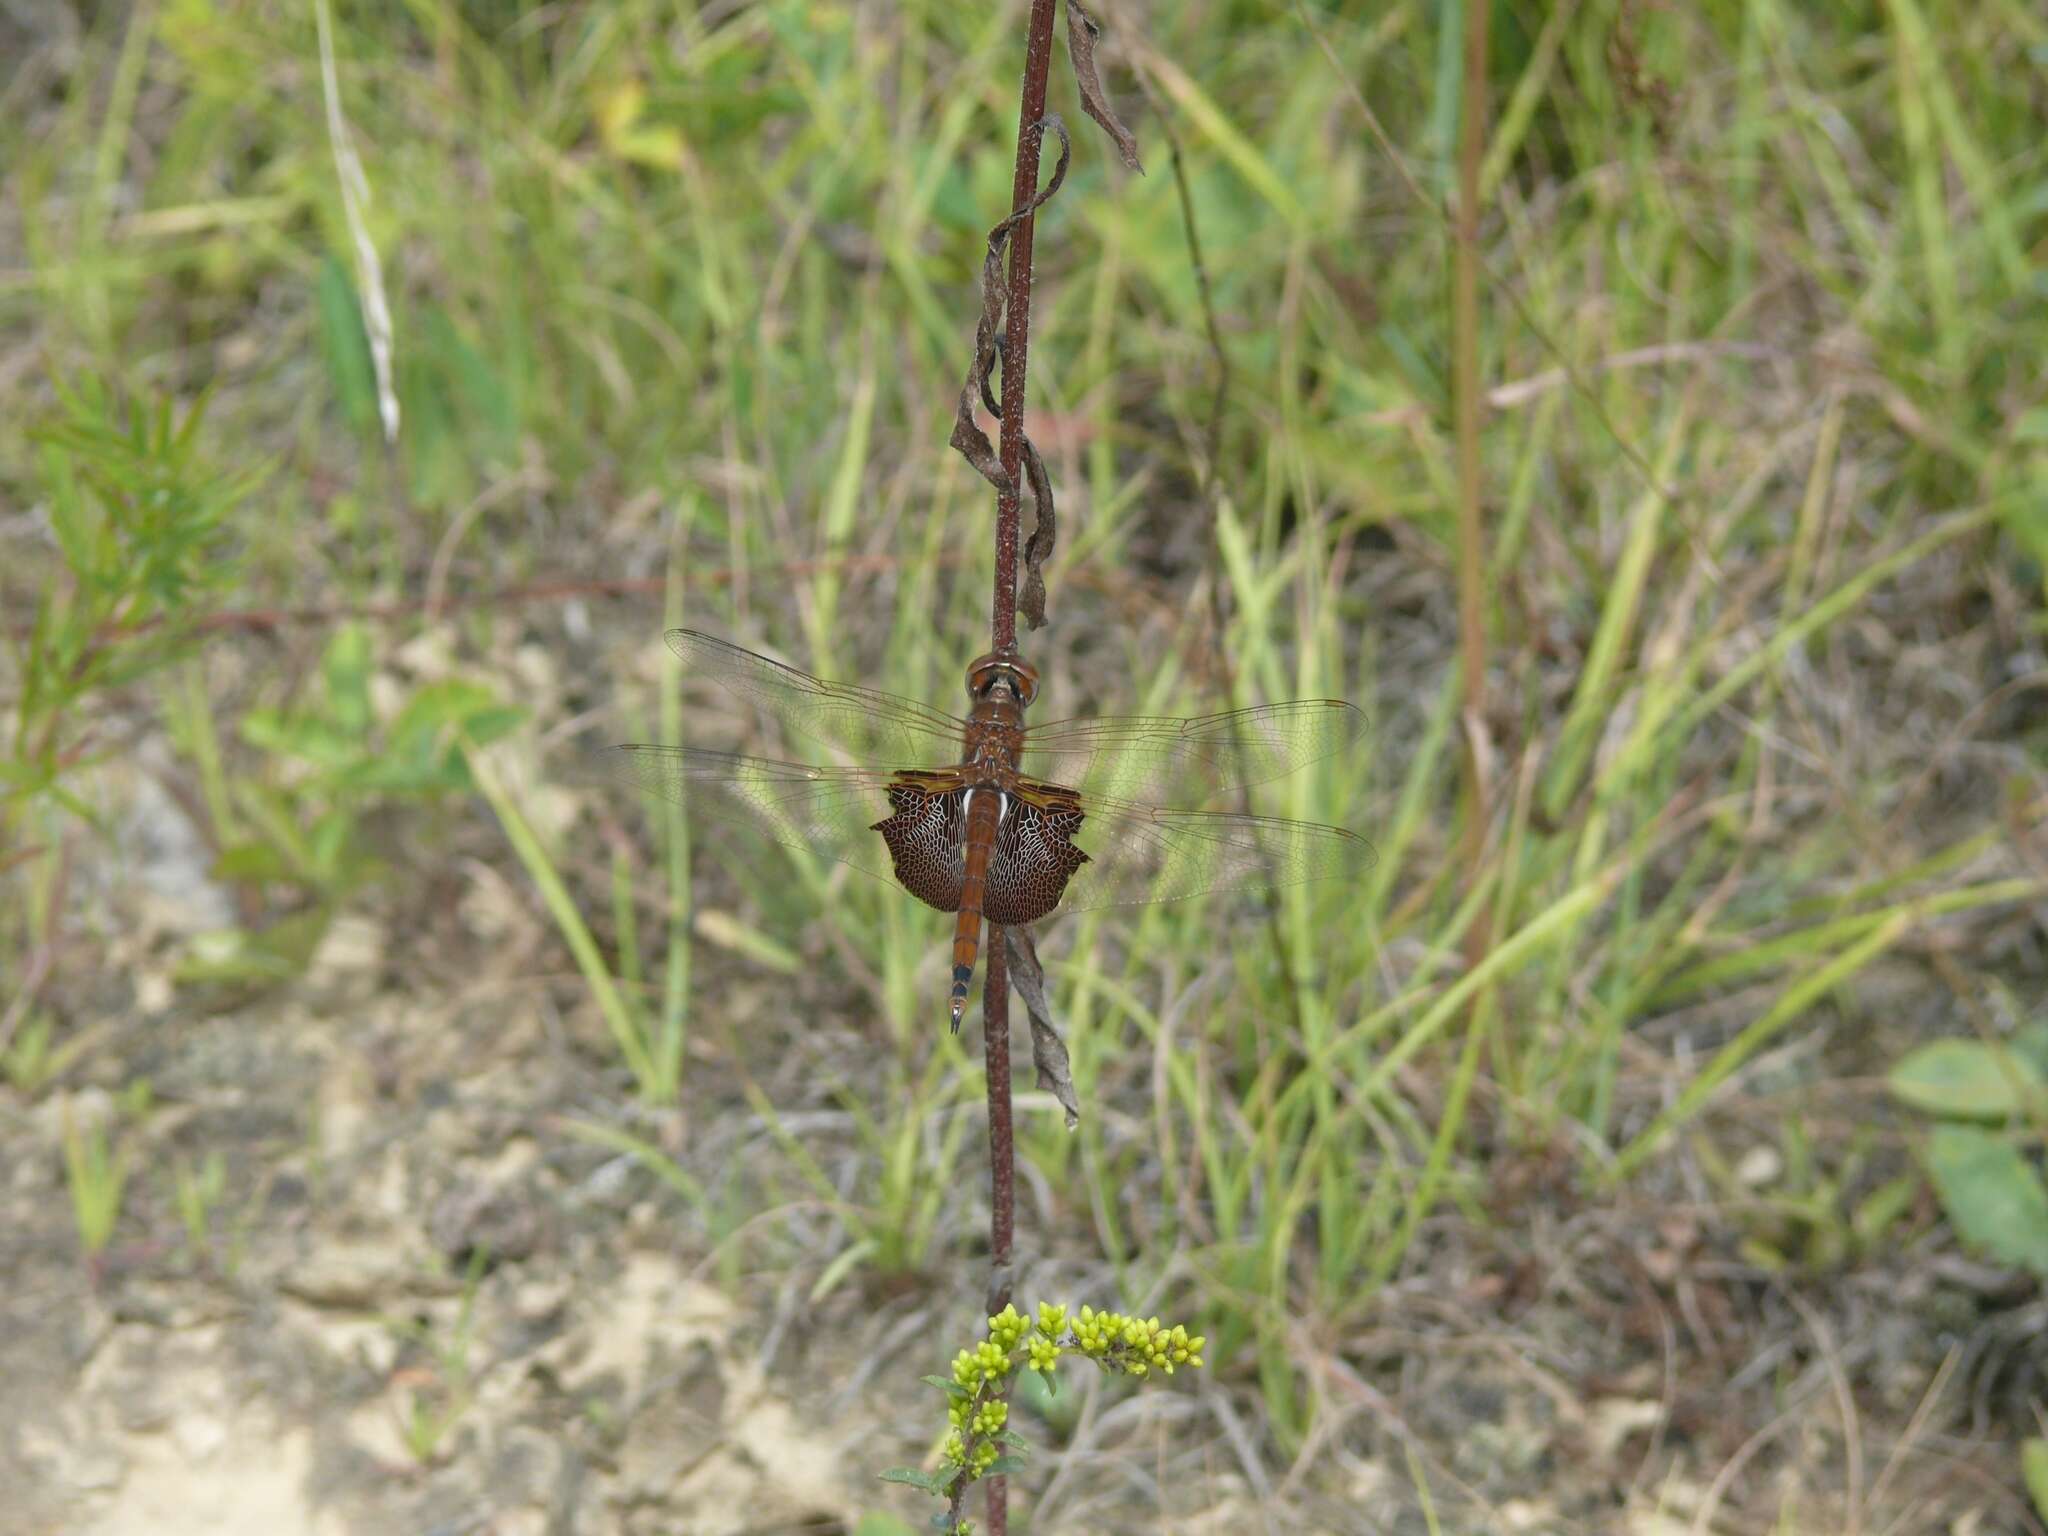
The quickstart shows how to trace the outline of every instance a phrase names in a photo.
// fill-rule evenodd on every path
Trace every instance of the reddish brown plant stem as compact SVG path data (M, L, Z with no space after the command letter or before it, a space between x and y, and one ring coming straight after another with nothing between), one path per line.
M998 1097L992 1089L999 1077L1007 1089L1010 1069L1008 1029L986 1029L985 1052L991 1089L989 1104L992 1192L990 1311L997 1312L1010 1302L1014 1228L1013 1107L1007 1090ZM992 927L984 978L985 1019L1008 1021L1007 956L1001 930Z
M994 650L1003 651L1015 646L1016 582L1024 437L1023 426L1027 371L1035 216L1027 216L1011 231L1003 355L999 453L1008 488L999 490L991 631ZM1053 43L1054 0L1031 0L1011 207L1027 207L1037 190L1048 72Z
M999 454L1006 480L998 495L991 625L992 649L999 652L1015 649L1017 575L1026 387L1035 218L1026 216L1010 234L1002 376ZM991 1165L991 1265L988 1305L996 1313L1010 1302L1014 1220L1014 1149L1010 1074L1007 959L1003 931L991 923L987 934L984 991L984 1035ZM1032 0L1028 24L1011 208L1026 207L1036 194L1055 17L1055 0ZM999 1476L987 1479L986 1516L989 1536L1007 1536L1007 1479Z
M991 1256L987 1305L992 1315L1010 1304L1014 1226L1014 1139L1011 1097L1007 959L1002 929L990 925L984 980L985 1056L987 1082L991 1181ZM1004 1476L987 1478L986 1507L987 1527L993 1536L1007 1536L1007 1485Z

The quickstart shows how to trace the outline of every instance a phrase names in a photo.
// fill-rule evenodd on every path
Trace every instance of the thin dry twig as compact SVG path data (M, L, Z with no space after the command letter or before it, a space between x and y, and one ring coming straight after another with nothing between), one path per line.
M1847 1509L1843 1528L1846 1536L1862 1536L1864 1480L1862 1431L1853 1393L1841 1355L1824 1317L1788 1286L1781 1292L1801 1317L1812 1336L1823 1361L1840 1417L1846 1463L1845 1490Z
M1221 438L1231 381L1230 363L1218 322L1211 279L1201 246L1192 196L1184 164L1184 153L1168 109L1161 103L1148 77L1139 77L1169 147L1169 160L1175 183L1184 232L1210 350L1215 364L1216 380L1204 437L1205 462L1198 467L1205 495L1211 494L1220 468Z
M1196 282L1208 341L1215 364L1216 382L1200 456L1195 468L1198 486L1212 522L1219 518L1223 495L1221 438L1231 383L1231 366L1218 321L1210 276L1203 255L1192 196L1185 169L1183 148L1172 124L1170 108L1161 102L1149 75L1140 74L1140 83L1167 139L1184 233ZM1210 644L1226 696L1236 696L1236 678L1225 639L1227 627L1223 596L1226 584L1221 545L1212 538L1209 542L1207 592ZM1284 936L1280 910L1269 906L1263 922L1288 999L1290 1011L1298 1017L1302 997ZM1249 785L1238 785L1236 794L1239 809L1249 815L1253 808Z
M1676 503L1678 489L1661 483L1652 464L1622 432L1567 350L1537 318L1513 285L1507 283L1482 254L1477 258L1493 290L1503 296L1538 343L1553 355L1578 396L1648 487ZM1441 200L1423 188L1360 89L1350 77L1331 43L1302 0L1296 0L1295 11L1303 26L1333 68L1346 91L1360 111L1374 139L1410 195L1446 228L1455 231L1455 218Z
M1453 328L1457 483L1459 648L1469 814L1465 817L1463 859L1468 890L1478 885L1489 820L1489 740L1486 723L1487 603L1484 582L1479 334L1479 188L1486 130L1485 71L1489 2L1466 6L1459 156L1459 190L1455 228ZM1487 925L1475 922L1467 933L1466 959L1474 967L1483 959L1490 940ZM1484 996L1474 999L1474 1027L1484 1008Z

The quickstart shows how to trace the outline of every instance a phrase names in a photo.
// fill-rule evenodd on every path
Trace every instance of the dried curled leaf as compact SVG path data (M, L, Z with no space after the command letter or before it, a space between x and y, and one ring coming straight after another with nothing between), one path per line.
M1017 606L1030 630L1044 628L1046 594L1043 567L1056 546L1056 511L1051 482L1041 455L1027 434L1021 439L1027 480L1033 496L1034 526L1023 547L1024 576ZM989 373L981 379L981 398L984 409L999 420L1002 409L992 390ZM995 474L983 474L1000 488L1009 484L998 460ZM959 431L957 420L954 445L975 463L975 455L958 441ZM1003 349L1002 337L995 338L993 361L1001 361ZM970 422L985 451L988 439Z
M976 329L973 360L961 390L950 443L988 481L1004 494L1014 494L1014 487L991 442L973 417L976 394L987 404L991 415L1000 418L1000 408L990 392L989 380L999 354L1001 325L1005 303L1001 255L1010 227L1007 220L990 232L981 280L982 306Z
M1072 1078L1068 1052L1055 1024L1046 995L1044 976L1030 928L1012 925L1004 930L1012 989L1024 1003L1032 1033L1037 1087L1052 1093L1063 1109L1068 1130L1077 1127L1080 1111Z
M1015 497L1018 492L995 447L974 418L977 398L993 417L1001 418L1001 408L991 384L1002 353L1007 294L1001 260L1011 231L1046 202L1060 188L1071 162L1071 140L1060 117L1050 114L1030 130L1040 135L1050 131L1059 139L1059 153L1051 178L1027 203L1013 211L989 232L981 279L982 305L976 328L973 359L959 395L955 421L949 442L1000 494ZM1022 438L1025 466L1034 497L1035 525L1023 551L1025 573L1018 605L1029 629L1042 628L1045 621L1045 587L1042 568L1053 549L1055 526L1051 486L1040 455L1027 437Z
M963 390L963 402L949 440L949 445L961 453L980 474L1000 491L1007 490L1010 482L988 437L973 420L971 400L966 399Z
M1026 472L1033 496L1034 522L1032 531L1023 548L1024 579L1018 605L1028 628L1034 631L1044 626L1046 593L1043 568L1055 545L1056 529L1054 499L1050 479L1039 451L1027 436L1022 441Z
M1108 133L1126 167L1143 175L1135 137L1117 115L1101 83L1095 62L1095 52L1102 30L1098 21L1085 7L1074 0L1066 0L1067 33L1071 63L1085 112Z
M1059 153L1052 176L1028 203L1016 209L991 232L991 241L995 239L998 232L1006 236L1009 230L1043 206L1060 189L1069 168L1071 156L1071 141L1063 120L1057 113L1047 113L1031 130L1042 138L1048 130L1059 138Z

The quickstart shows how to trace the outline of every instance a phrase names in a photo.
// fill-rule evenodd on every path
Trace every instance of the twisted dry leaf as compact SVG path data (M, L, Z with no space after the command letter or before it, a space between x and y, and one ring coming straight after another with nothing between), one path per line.
M1017 489L990 440L974 418L977 396L992 416L1001 419L1001 408L990 386L1001 353L1007 297L1001 259L1011 231L1059 190L1071 161L1071 141L1061 118L1051 113L1030 130L1042 135L1049 130L1059 138L1059 154L1050 180L1027 204L1015 209L989 232L981 281L982 305L976 328L973 359L959 395L955 422L948 442L1001 494L1017 496ZM1028 628L1036 630L1045 624L1045 586L1042 567L1054 547L1055 517L1050 481L1041 457L1027 435L1022 437L1025 466L1034 499L1034 527L1022 553L1026 571L1018 605Z
M1023 440L1026 474L1033 494L1034 524L1022 552L1025 575L1018 605L1029 629L1036 631L1044 626L1046 594L1043 567L1053 550L1056 537L1055 505L1050 479L1039 451L1027 436Z
M1085 112L1111 137L1126 167L1143 175L1135 137L1117 115L1101 83L1095 62L1095 52L1102 30L1098 21L1085 7L1074 0L1065 0L1070 59Z
M1072 1079L1068 1052L1055 1024L1046 995L1043 970L1037 955L1031 930L1025 926L1011 926L1004 929L1012 989L1024 1002L1032 1033L1037 1086L1053 1094L1063 1109L1068 1130L1077 1127L1080 1111Z
M975 395L979 394L993 416L1000 418L1000 407L990 392L989 380L999 352L1001 323L1005 301L1000 258L1009 228L1007 220L990 232L981 282L982 308L976 327L973 359L960 393L955 422L949 442L999 493L1014 494L1014 487L992 443L974 419Z
M1027 434L1021 438L1027 479L1033 495L1034 525L1022 551L1025 573L1017 605L1029 629L1036 631L1044 626L1046 593L1043 567L1056 547L1056 514L1053 491L1043 458ZM990 373L984 373L980 389L982 405L991 417L1000 418L1002 410L992 390ZM1001 361L1004 342L999 335L994 341L994 361ZM1000 487L1008 483L1006 474L1000 479L989 476Z

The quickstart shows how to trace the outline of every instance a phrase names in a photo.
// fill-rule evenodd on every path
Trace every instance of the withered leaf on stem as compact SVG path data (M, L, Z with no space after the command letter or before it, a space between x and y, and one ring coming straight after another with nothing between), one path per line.
M1053 550L1056 538L1055 504L1050 479L1039 451L1027 436L1023 440L1026 473L1033 495L1034 525L1021 553L1026 574L1017 604L1030 630L1044 627L1046 594L1043 567Z
M1029 630L1044 628L1046 592L1043 569L1056 544L1056 512L1050 479L1042 457L1028 435L1020 435L1027 480L1033 494L1034 527L1023 548L1024 579L1017 603ZM981 379L981 398L984 409L993 417L1000 418L1001 408L993 392L988 372ZM997 336L990 363L1000 362L1003 356L1003 338ZM988 476L1000 488L1008 483L1006 477Z
M1010 228L1007 220L990 232L981 282L983 304L976 328L973 360L961 391L950 443L1000 493L1013 494L1013 486L992 443L973 418L976 394L987 402L991 414L1000 418L1000 408L989 393L989 378L998 354L1000 331L1005 299L1000 258Z
M1046 994L1044 976L1030 928L1011 925L1004 930L1012 989L1024 1002L1031 1028L1037 1086L1053 1094L1063 1109L1068 1130L1077 1127L1080 1111L1072 1079L1068 1052L1054 1022Z
M1135 137L1117 115L1101 83L1095 62L1095 52L1102 30L1096 18L1075 0L1065 0L1070 59L1085 112L1102 127L1115 144L1121 159L1128 168L1143 174Z
M1003 279L1002 256L1012 230L1040 207L1060 188L1070 164L1071 142L1061 118L1049 113L1032 131L1057 135L1060 151L1050 180L1027 204L1015 209L989 232L981 280L982 308L977 321L973 359L959 396L950 443L1001 494L1014 496L1018 493L995 448L973 416L977 397L991 415L1000 419L1001 409L990 384L1001 354L1007 292ZM1029 629L1037 630L1045 624L1045 586L1042 567L1054 547L1055 519L1050 481L1038 452L1027 436L1020 435L1034 501L1034 527L1022 553L1026 573L1017 604Z

